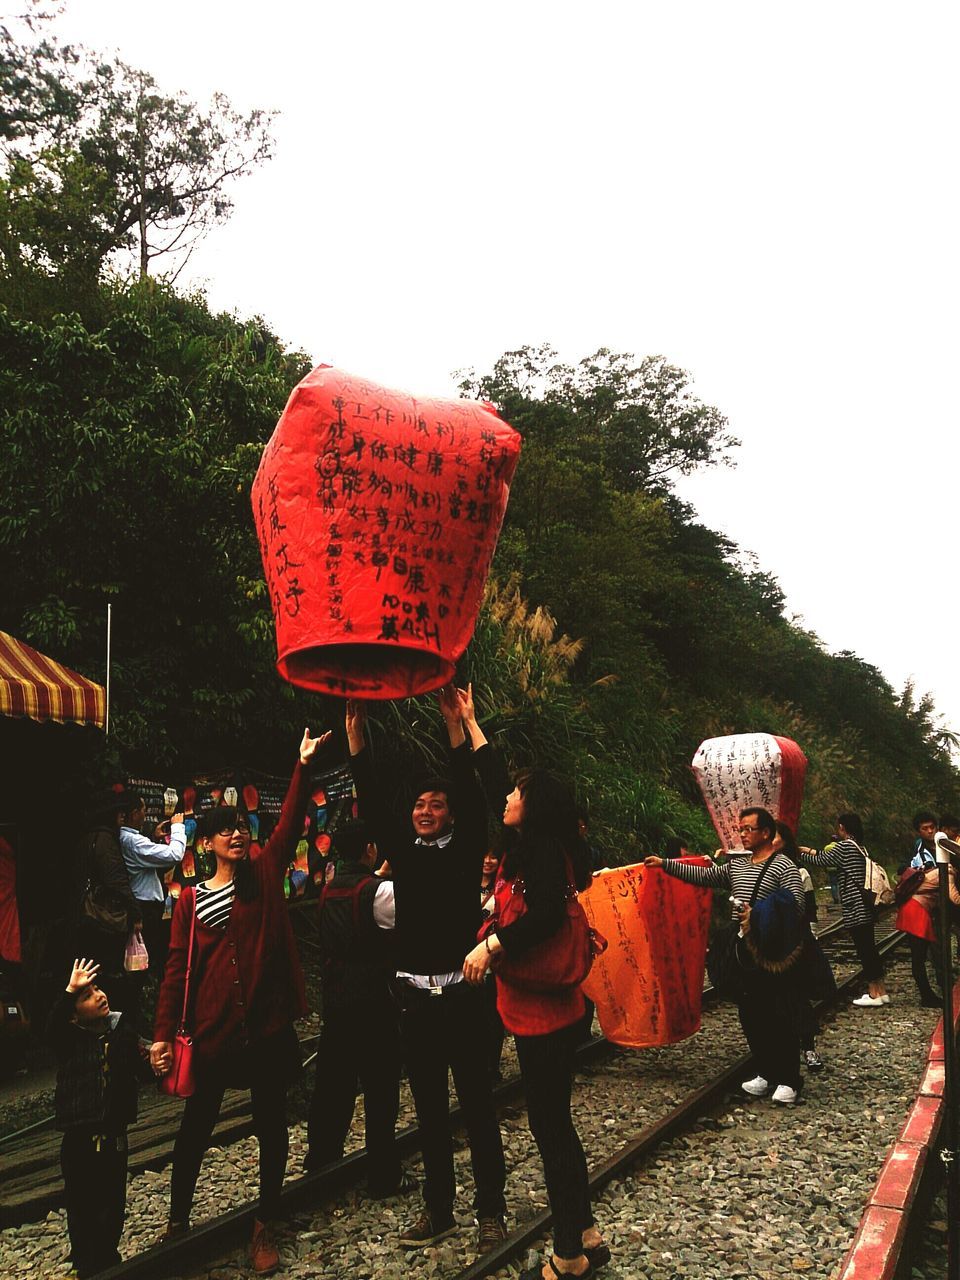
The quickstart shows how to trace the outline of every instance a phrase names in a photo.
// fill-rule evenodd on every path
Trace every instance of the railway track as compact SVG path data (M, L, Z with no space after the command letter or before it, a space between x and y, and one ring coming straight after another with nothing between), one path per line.
M63 1188L59 1168L60 1133L54 1128L52 1114L0 1140L0 1183L4 1188L0 1201L0 1229L39 1219L63 1204ZM129 1173L135 1176L145 1170L161 1170L172 1158L173 1142L183 1103L157 1095L142 1108L140 1120L129 1130ZM221 1115L213 1135L213 1145L223 1147L249 1136L253 1131L248 1092L233 1089L227 1093ZM603 1037L596 1037L578 1050L578 1062L586 1066L614 1049ZM516 1074L500 1084L494 1093L499 1106L505 1106L521 1095L521 1083ZM842 920L821 931L819 938L836 948L844 942ZM404 1156L418 1151L418 1130L411 1126L400 1135ZM314 1061L316 1035L301 1039L305 1069ZM705 986L702 1005L707 1009L716 1001L713 988ZM363 1176L364 1165L349 1166L357 1180ZM454 1124L459 1124L459 1106L451 1109Z
M194 1228L188 1235L148 1248L103 1274L103 1280L159 1280L224 1257L246 1241L256 1206L251 1202ZM734 1090L751 1068L748 1054L728 1063L708 1081L682 1098L679 1103L637 1133L591 1171L591 1188L595 1192L618 1177L662 1143L694 1125L701 1116ZM365 1174L366 1153L359 1151L315 1173L295 1179L285 1186L281 1197L285 1217L317 1210L323 1203L355 1186ZM549 1212L541 1210L526 1218L496 1250L468 1266L456 1280L479 1280L508 1264L544 1234L550 1223ZM596 1039L581 1048L578 1065L583 1068L619 1051L603 1039ZM498 1110L502 1110L521 1097L518 1077L505 1081L496 1092ZM397 1136L402 1154L407 1157L418 1150L418 1132L412 1125ZM837 1000L844 1000L858 989L859 971L840 984ZM892 949L904 935L892 932L880 944L884 953ZM841 929L835 926L820 936L840 942ZM459 1109L451 1110L456 1124Z

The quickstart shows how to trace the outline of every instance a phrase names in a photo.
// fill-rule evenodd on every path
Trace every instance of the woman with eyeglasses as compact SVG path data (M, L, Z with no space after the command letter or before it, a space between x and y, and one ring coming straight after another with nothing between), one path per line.
M287 1161L286 1088L300 1070L299 1046L293 1023L306 1012L304 983L283 892L284 876L301 833L310 792L309 764L330 733L314 738L305 729L298 760L276 828L262 850L252 856L248 816L234 806L220 806L201 814L196 829L201 848L216 858L216 872L207 881L182 891L173 915L168 962L159 994L150 1062L158 1078L172 1069L173 1045L183 1006L188 957L192 943L186 1030L192 1036L196 1089L186 1102L174 1149L168 1236L182 1233L188 1228L198 1174L228 1087L250 1088L254 1129L260 1146L260 1206L251 1248L253 1271L262 1276L278 1268L280 1259L267 1225L279 1212L279 1198Z

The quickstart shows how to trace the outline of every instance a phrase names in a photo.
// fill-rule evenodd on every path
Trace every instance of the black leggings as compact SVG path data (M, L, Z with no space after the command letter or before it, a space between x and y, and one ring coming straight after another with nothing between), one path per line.
M186 1224L190 1217L199 1170L220 1112L226 1083L208 1078L187 1101L173 1151L170 1222ZM288 1133L286 1119L286 1088L282 1082L271 1080L265 1072L251 1083L252 1120L259 1146L260 1200L259 1218L263 1221L279 1216L279 1200L288 1156Z
M850 928L850 935L863 971L864 980L868 983L880 983L884 976L883 964L876 945L874 923L870 921Z
M547 1035L514 1037L527 1101L529 1124L542 1158L548 1197L553 1219L555 1254L562 1259L575 1259L583 1254L582 1233L594 1223L590 1200L586 1159L570 1111L575 1049L582 1036L582 1024L578 1023Z

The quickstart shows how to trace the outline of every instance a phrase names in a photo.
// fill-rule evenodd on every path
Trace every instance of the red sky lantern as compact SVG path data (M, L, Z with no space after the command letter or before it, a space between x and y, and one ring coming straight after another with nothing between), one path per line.
M253 509L275 623L280 675L296 685L342 696L381 699L418 695L446 684L471 638L519 455L521 438L490 406L473 401L419 400L407 393L390 390L328 366L318 366L294 389L261 461L252 491Z

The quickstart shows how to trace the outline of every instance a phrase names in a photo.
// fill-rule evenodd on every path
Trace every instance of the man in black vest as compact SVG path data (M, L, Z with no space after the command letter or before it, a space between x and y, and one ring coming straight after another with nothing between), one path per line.
M378 850L366 822L349 822L336 833L333 852L337 860L336 875L324 888L320 903L319 942L323 956L321 978L323 1021L317 1055L316 1082L308 1120L308 1152L303 1165L307 1173L343 1157L345 1140L353 1118L358 1084L363 1090L366 1146L369 1160L368 1189L371 1196L382 1199L406 1189L394 1139L399 1106L400 1057L398 1008L389 988L393 974L394 885L373 875Z
M483 1001L480 991L463 980L462 966L465 954L475 946L480 919L479 881L487 842L486 804L466 742L456 688L448 686L439 695L450 743L449 778L426 780L419 786L411 815L392 815L386 810L364 739L364 711L361 703L347 703L346 727L361 816L368 821L393 874L396 904L396 960L398 985L402 996L401 1043L421 1133L425 1177L423 1214L400 1234L400 1244L408 1249L427 1245L457 1230L453 1215L455 1176L449 1116L448 1068L452 1073L467 1129L475 1186L474 1206L478 1219L480 1252L488 1250L505 1237L504 1208L505 1163L490 1081Z

